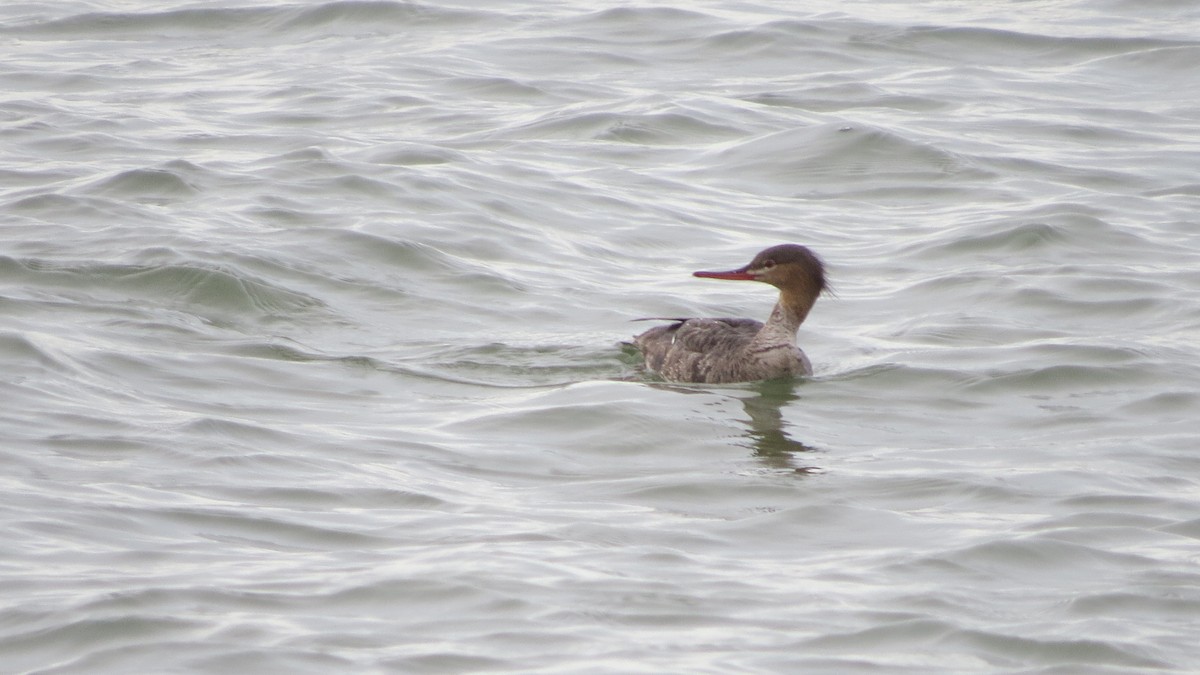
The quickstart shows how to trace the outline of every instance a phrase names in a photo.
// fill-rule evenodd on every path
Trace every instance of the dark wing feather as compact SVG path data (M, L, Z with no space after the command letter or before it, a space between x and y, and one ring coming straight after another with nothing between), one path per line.
M684 319L669 325L655 327L635 337L633 342L643 353L647 367L669 380L685 382L709 382L722 381L728 377L720 371L742 360L738 357L762 327L761 322L743 318Z

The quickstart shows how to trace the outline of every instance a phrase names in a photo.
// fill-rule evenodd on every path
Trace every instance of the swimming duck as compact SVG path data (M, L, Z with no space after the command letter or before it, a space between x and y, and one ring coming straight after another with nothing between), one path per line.
M811 362L796 344L796 334L820 294L828 289L824 266L820 258L806 246L783 244L764 249L746 266L731 271L697 271L694 276L704 278L760 281L779 288L779 299L766 323L746 318L688 318L666 319L674 323L653 328L634 337L634 344L642 353L647 367L669 381L719 384L811 375Z

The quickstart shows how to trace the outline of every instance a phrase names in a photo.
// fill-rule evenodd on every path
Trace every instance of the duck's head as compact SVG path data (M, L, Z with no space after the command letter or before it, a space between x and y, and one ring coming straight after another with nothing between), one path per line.
M799 293L814 298L828 288L823 262L815 253L805 246L794 244L783 244L768 248L757 254L749 264L739 269L721 272L717 271L698 271L693 273L696 277L720 279L761 281L772 285L785 292Z

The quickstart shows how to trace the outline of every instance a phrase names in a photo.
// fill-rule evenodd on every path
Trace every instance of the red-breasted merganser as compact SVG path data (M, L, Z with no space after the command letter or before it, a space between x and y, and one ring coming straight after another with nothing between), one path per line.
M706 318L666 319L676 323L656 327L636 336L633 341L643 354L646 366L668 380L677 382L732 383L812 374L811 363L796 343L796 333L820 294L828 288L822 260L807 247L785 243L761 251L746 267L724 272L698 271L693 276L706 278L761 281L779 288L780 296L766 324L747 318Z

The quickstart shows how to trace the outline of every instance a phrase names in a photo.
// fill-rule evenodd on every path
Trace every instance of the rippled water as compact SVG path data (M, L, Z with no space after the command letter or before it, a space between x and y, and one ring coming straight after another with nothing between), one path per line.
M3 464L0 655L3 672L1157 672L1198 668L1200 623L1200 106L1197 102L1200 9L1191 1L1035 0L1019 3L893 2L515 3L176 3L103 0L9 4L0 9L0 433ZM806 243L828 260L836 293L821 300L799 335L817 373L803 382L683 387L654 381L622 346L642 316L765 316L773 300L770 288L690 278L690 270L739 266L768 244Z

